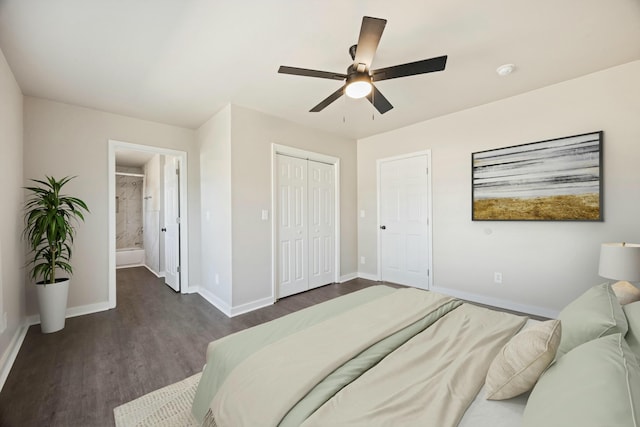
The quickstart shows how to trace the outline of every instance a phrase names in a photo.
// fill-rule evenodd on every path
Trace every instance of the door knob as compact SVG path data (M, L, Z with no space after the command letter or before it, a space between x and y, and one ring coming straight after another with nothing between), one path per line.
M386 226L385 225L381 225L380 228L380 229L385 230L386 228Z
M164 228L161 228L162 233L163 232L166 232L167 231L166 228L162 227Z

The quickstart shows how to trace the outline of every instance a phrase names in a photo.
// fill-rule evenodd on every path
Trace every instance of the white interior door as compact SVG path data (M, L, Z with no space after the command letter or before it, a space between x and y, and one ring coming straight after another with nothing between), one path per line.
M308 219L307 172L307 161L302 159L277 154L278 240L278 273L278 296L283 297L304 291L308 289L308 275L307 271L308 249Z
M165 222L163 230L165 233L165 280L166 284L176 291L180 291L180 221L179 198L179 181L180 177L179 162L176 157L166 156L164 168L164 193Z
M428 163L427 154L413 157L384 161L380 162L380 270L381 280L426 289L428 288L429 271L428 234Z
M335 182L334 166L309 160L308 165L308 174L309 238L309 289L333 283L335 275L334 271L335 249L334 237L335 233L335 198L334 194Z

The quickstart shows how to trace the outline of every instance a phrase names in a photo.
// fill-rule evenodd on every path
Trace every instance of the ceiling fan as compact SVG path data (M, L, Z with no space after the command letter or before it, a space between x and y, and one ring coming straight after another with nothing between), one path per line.
M354 62L347 69L346 74L337 73L285 66L280 66L278 73L288 74L345 81L344 85L310 110L310 112L319 112L336 100L344 94L352 98L359 98L366 97L382 115L394 107L391 104L375 86L373 82L445 70L447 55L375 70L369 70L387 21L383 19L365 16L363 18L358 43L349 48L349 53Z

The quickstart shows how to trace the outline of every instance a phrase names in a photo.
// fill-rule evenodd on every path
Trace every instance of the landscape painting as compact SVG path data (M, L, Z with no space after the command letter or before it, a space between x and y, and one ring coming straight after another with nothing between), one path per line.
M559 220L580 221L602 221L602 151L603 131L532 143L472 153L472 220L492 220L555 221Z

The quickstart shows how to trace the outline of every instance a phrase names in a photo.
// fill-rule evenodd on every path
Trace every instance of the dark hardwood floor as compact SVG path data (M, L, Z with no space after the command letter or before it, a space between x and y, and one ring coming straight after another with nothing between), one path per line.
M229 319L197 294L183 295L175 293L143 267L117 270L117 308L109 311L67 319L65 329L54 334L42 334L39 325L30 327L12 369L0 394L0 426L13 427L44 426L113 426L113 408L159 388L183 379L200 371L204 365L206 347L209 342L226 335L273 319L332 298L378 284L360 278L341 284L334 284L282 299L274 305Z

